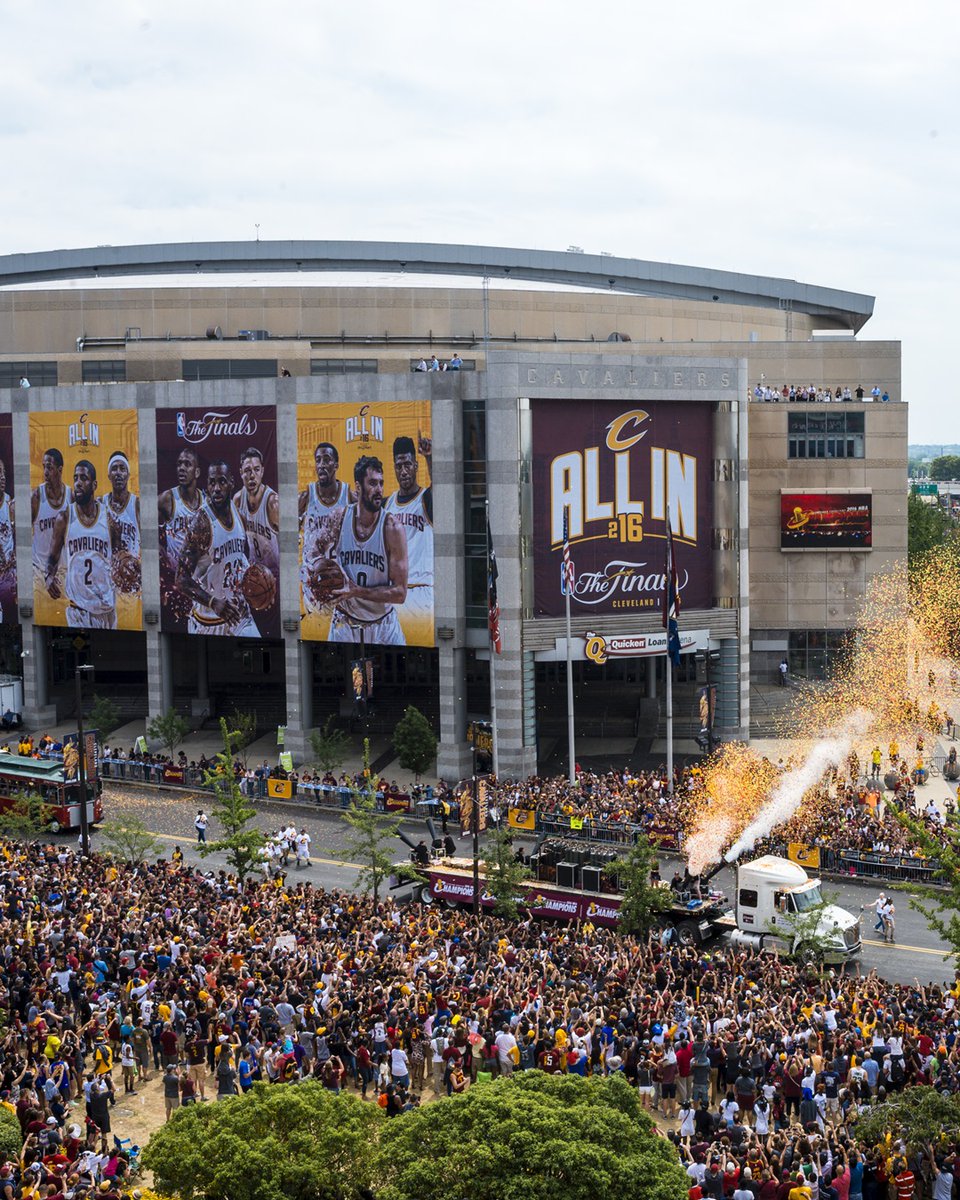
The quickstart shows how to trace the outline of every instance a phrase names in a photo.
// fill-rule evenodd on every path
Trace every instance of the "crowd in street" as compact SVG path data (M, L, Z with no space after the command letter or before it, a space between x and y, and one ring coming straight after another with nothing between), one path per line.
M898 1148L857 1145L856 1120L875 1101L920 1083L960 1092L959 980L953 987L892 984L870 975L818 975L745 950L689 948L623 936L587 923L559 926L379 902L284 879L248 881L243 888L224 872L201 874L177 860L132 869L96 855L84 862L66 846L23 846L0 842L0 996L6 1029L0 1049L0 1102L17 1115L23 1153L2 1168L0 1183L37 1184L43 1196L121 1195L132 1166L130 1148L114 1141L110 1112L116 1095L161 1087L168 1119L181 1107L243 1093L259 1080L282 1085L313 1076L331 1090L353 1089L395 1116L429 1097L455 1094L493 1076L533 1069L577 1074L622 1072L650 1110L658 1110L703 1196L784 1196L802 1172L810 1197L879 1200ZM943 1155L904 1166L915 1174L949 1171Z

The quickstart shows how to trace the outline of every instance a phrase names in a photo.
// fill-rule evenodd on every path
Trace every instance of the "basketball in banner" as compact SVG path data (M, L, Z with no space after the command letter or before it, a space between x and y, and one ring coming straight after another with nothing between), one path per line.
M354 643L363 639L366 645L434 645L432 459L430 407L427 402L368 403L358 407L340 403L298 406L298 457L302 639Z
M92 410L64 412L30 412L29 423L34 619L37 624L73 628L138 630L142 627L138 424L135 410Z
M275 407L269 406L157 410L156 417L160 551L161 618L163 631L218 636L279 638L279 513Z
M17 605L17 573L15 543L15 520L14 475L12 456L12 414L0 414L0 622L13 623L18 622Z

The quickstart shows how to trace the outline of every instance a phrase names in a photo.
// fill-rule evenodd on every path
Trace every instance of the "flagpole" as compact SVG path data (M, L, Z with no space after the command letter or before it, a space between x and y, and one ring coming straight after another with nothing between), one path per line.
M574 696L572 650L571 617L571 588L569 578L565 570L564 591L565 597L567 697L568 748L569 754L569 783L571 787L576 785L575 732L574 713Z
M673 665L670 650L670 631L668 625L667 634L667 648L665 658L666 682L666 711L667 775L668 795L672 797L674 792L673 707L673 688L672 673ZM673 569L672 552L672 544L670 536L670 510L668 504L666 511L668 532L665 565L665 586L669 597Z

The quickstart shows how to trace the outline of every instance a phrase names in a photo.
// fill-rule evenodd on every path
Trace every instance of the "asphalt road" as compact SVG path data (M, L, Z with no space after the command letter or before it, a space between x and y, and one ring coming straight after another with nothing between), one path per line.
M860 969L864 972L875 969L884 977L899 982L953 981L954 965L944 960L945 944L927 925L923 916L909 907L910 892L895 892L897 944L885 945L873 931L875 920L867 910L863 921L864 943ZM290 879L300 878L327 887L353 888L359 871L348 850L351 832L337 810L258 801L257 822L268 833L293 820L299 828L306 827L312 839L310 866L298 871L291 866ZM193 822L199 806L209 810L209 797L108 784L103 795L106 817L127 813L138 816L170 852L178 843L189 861L213 869L225 864L222 856L214 854L202 860L196 851L196 834ZM825 879L824 892L835 903L853 912L874 900L882 886L890 895L890 886L863 884ZM734 882L732 868L726 868L714 878L713 885L732 897ZM405 820L400 828L415 841L426 834L424 826L418 819ZM407 859L410 850L398 839L393 840L397 859ZM470 840L457 838L458 831L453 824L449 828L466 853ZM211 822L207 839L216 839L215 823ZM93 846L98 845L98 833L93 834ZM664 855L664 868L671 861Z

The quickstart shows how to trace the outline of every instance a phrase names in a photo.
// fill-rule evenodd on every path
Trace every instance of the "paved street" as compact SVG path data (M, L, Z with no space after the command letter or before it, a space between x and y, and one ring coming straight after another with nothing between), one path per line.
M944 943L927 928L924 918L909 907L910 892L898 892L894 894L896 909L897 944L892 946L877 940L870 912L864 914L864 947L861 968L864 972L874 969L897 982L953 980L953 964L943 961ZM291 867L290 876L330 887L354 887L358 867L350 861L346 846L351 832L336 810L318 810L305 806L257 802L258 823L267 833L294 819L299 829L305 825L312 839L310 866L298 872ZM209 810L209 797L106 784L104 799L108 816L128 812L137 816L161 839L168 852L179 843L189 862L204 863L208 870L223 865L222 856L212 855L203 861L196 853L196 837L193 821L199 806ZM825 880L825 893L851 912L875 899L881 886ZM734 872L726 868L715 877L714 884L732 897ZM401 828L416 841L425 833L422 822L410 818ZM409 849L397 838L394 843L398 860L408 856ZM216 829L211 822L207 839L215 841ZM459 843L467 851L466 838ZM663 867L671 861L665 857Z

